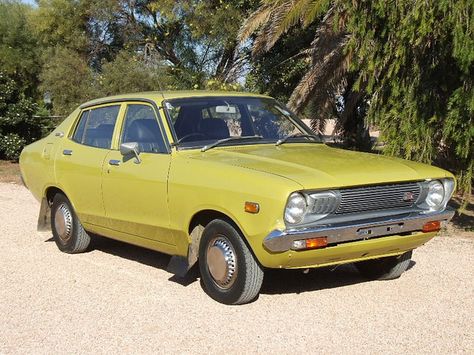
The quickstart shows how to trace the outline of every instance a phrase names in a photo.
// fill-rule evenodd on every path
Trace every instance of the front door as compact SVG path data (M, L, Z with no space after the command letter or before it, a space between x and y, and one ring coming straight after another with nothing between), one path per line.
M159 242L170 246L174 244L174 240L169 228L170 223L169 216L167 194L167 180L171 157L167 150L162 132L160 128L154 108L150 105L142 103L128 103L126 109L121 128L119 143L137 142L140 150L139 161L133 156L122 156L119 150L111 150L104 161L102 189L107 221L107 228L134 236Z

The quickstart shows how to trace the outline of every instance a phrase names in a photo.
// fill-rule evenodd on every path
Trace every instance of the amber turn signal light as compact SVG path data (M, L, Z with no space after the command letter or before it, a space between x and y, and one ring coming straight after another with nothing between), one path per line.
M327 246L327 238L325 237L317 237L319 238L306 239L306 247L307 249L322 248Z
M439 231L441 228L441 222L439 221L432 221L424 224L422 228L422 231L426 233L426 232L430 232Z
M327 237L317 237L319 238L315 238L298 240L293 241L292 248L295 250L314 249L319 248L323 248L327 246Z
M246 212L250 213L255 214L259 212L260 208L259 204L254 202L245 202L245 212Z

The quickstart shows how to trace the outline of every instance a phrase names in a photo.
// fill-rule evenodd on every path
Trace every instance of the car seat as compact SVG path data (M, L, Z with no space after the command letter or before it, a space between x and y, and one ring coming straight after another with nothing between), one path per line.
M124 136L123 143L130 142L134 142L138 143L141 152L160 152L160 129L158 124L155 119L135 119L130 125L126 131Z
M224 139L230 137L229 129L225 121L221 119L217 118L207 118L209 119L204 119L200 122L199 127L199 132L205 135L209 139Z

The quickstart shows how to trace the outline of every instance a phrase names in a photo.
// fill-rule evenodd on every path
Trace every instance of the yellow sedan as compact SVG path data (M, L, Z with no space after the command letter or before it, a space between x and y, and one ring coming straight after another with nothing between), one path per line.
M205 292L218 301L227 304L249 303L258 296L266 268L309 268L354 262L362 274L373 279L392 279L400 276L409 265L412 251L432 238L453 212L446 207L455 187L454 178L450 173L435 167L399 159L329 147L289 110L270 97L246 93L181 91L140 93L103 98L83 104L67 117L49 136L26 147L21 154L20 163L24 183L41 203L38 225L39 230L51 230L58 248L67 254L87 251L93 233L173 255L168 270L182 276L198 261Z

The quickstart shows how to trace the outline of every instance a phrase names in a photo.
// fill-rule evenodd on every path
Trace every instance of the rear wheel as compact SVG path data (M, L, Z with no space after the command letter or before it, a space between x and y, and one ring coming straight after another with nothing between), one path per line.
M410 263L412 255L412 251L410 251L405 253L398 256L394 256L377 259L375 259L359 262L355 264L361 274L365 277L370 279L383 280L388 280L395 279L401 276L404 271L406 271Z
M263 271L256 261L249 249L243 240L243 236L230 224L222 220L216 220L209 223L204 230L200 241L199 256L199 264L203 286L208 294L217 301L226 304L242 304L250 302L256 298L260 290L263 280Z
M68 199L62 194L59 193L54 196L51 212L51 224L53 233L53 237L59 249L66 253L79 253L85 251L89 246L91 239L90 237L84 229L76 215Z

